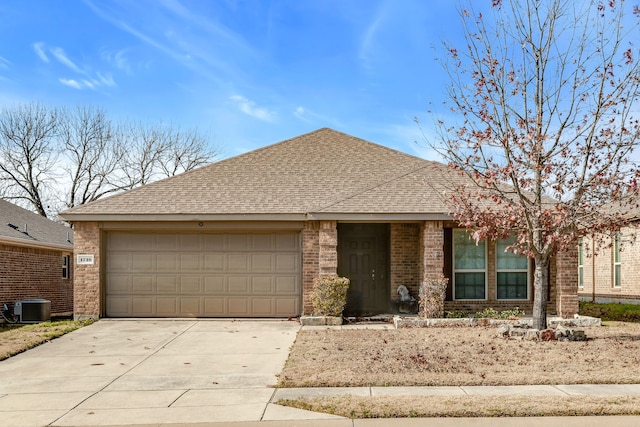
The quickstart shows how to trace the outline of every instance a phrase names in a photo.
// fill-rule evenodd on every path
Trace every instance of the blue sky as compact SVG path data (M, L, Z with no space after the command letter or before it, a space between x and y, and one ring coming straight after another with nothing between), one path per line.
M454 0L250 0L3 0L0 4L0 108L33 101L49 105L91 105L103 107L114 119L169 123L181 128L198 128L226 158L326 126L418 156L432 158L413 120L415 116L428 121L427 108L440 104L447 79L436 59L441 40L454 40L461 30Z

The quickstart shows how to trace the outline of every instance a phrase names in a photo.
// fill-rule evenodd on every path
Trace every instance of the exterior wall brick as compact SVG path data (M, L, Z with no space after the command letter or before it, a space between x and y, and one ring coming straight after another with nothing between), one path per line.
M577 286L578 282L577 259L577 247L572 250L558 253L556 259L557 272L556 273L556 311L559 316L565 318L570 318L578 313L578 299Z
M577 290L580 300L603 302L640 303L640 243L635 236L639 230L635 227L628 227L621 230L621 247L620 258L621 266L620 287L614 287L614 253L611 238L605 238L598 248L594 248L594 244L591 238L585 237L583 241L583 286Z
M51 301L51 315L70 315L73 311L73 255L71 250L67 251L16 246L4 244L0 244L0 304L10 305L17 301L28 298L42 298ZM70 256L70 276L67 280L62 278L62 256Z
M427 221L420 225L419 234L419 240L420 274L422 281L439 278L444 273L444 255L443 251L444 245L444 231L442 221Z
M320 275L320 265L319 261L320 255L320 221L310 221L305 223L304 228L301 233L302 243L302 279L303 285L302 298L303 314L312 314L313 308L309 298L309 294L313 287L313 280Z
M102 296L100 288L100 283L101 273L100 269L101 261L100 253L101 245L101 231L97 222L77 222L74 226L74 246L75 254L94 254L94 265L76 265L74 274L75 278L74 291L74 318L80 320L90 318L99 318L101 314L102 300Z
M397 287L404 284L409 290L412 296L418 299L419 287L421 279L420 256L420 228L419 224L407 223L392 223L390 226L390 282L391 300L398 300Z
M337 245L338 247L337 225L337 221L320 221L319 232L319 276L333 276L337 275L338 262Z

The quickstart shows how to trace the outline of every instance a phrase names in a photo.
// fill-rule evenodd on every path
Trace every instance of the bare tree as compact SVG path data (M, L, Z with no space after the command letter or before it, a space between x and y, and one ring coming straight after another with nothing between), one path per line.
M436 147L453 168L470 178L474 185L458 186L449 199L454 216L462 225L471 229L475 240L505 238L514 233L518 239L509 249L534 259L534 328L546 328L547 291L549 286L548 268L551 258L560 251L574 250L578 237L587 233L609 234L625 224L625 215L637 206L639 169L631 157L640 136L638 117L640 78L638 55L638 7L631 8L622 1L493 0L491 9L484 15L469 9L461 11L465 40L462 49L445 43L446 57L443 63L450 79L448 103L454 118L437 118L443 142ZM613 202L619 209L608 209Z
M73 110L64 109L62 113L63 117L60 122L60 142L68 164L64 166L69 182L64 205L68 208L94 201L106 195L124 189L114 181L116 173L124 157L125 148L112 137L112 125L103 109L91 107L79 107Z
M107 195L140 186L161 178L172 176L201 166L213 160L217 155L216 150L210 148L205 138L195 131L185 131L161 124L149 124L113 123L101 108L81 106L74 109L62 108L48 108L39 104L28 104L0 111L0 197L16 200L44 216L51 213L47 201L69 208L97 200Z
M130 123L123 126L117 134L117 138L128 147L126 155L122 163L121 173L123 186L127 188L133 188L159 179L173 176L199 167L212 161L217 155L216 151L208 148L206 140L195 131L183 131L177 128L160 124L156 125L147 125L139 123Z
M47 216L46 200L55 184L57 156L56 138L57 134L58 114L56 110L46 108L40 104L32 103L4 110L0 113L0 177L1 189L3 198L24 202L42 216Z

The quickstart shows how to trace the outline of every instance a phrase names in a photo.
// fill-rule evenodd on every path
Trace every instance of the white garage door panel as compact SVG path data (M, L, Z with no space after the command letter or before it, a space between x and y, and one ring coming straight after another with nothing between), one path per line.
M223 317L227 316L248 317L283 317L294 316L300 314L301 294L301 262L299 234L294 232L239 234L201 234L108 232L107 236L106 267L106 310L109 317Z

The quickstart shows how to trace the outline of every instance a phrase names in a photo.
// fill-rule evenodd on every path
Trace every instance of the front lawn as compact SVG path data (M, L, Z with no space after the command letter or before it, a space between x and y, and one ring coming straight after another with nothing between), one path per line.
M16 324L0 324L0 361L20 353L87 325L94 321L83 321L61 320L63 321L46 322L28 325Z
M605 322L603 327L584 328L589 340L584 342L543 342L508 339L498 336L496 327L439 327L391 330L343 330L309 329L300 331L279 379L278 387L399 386L433 386L640 383L640 323ZM607 415L640 415L640 396L498 396L466 395L462 396L400 396L368 397L346 396L296 399L276 402L284 405L353 418L524 416Z

